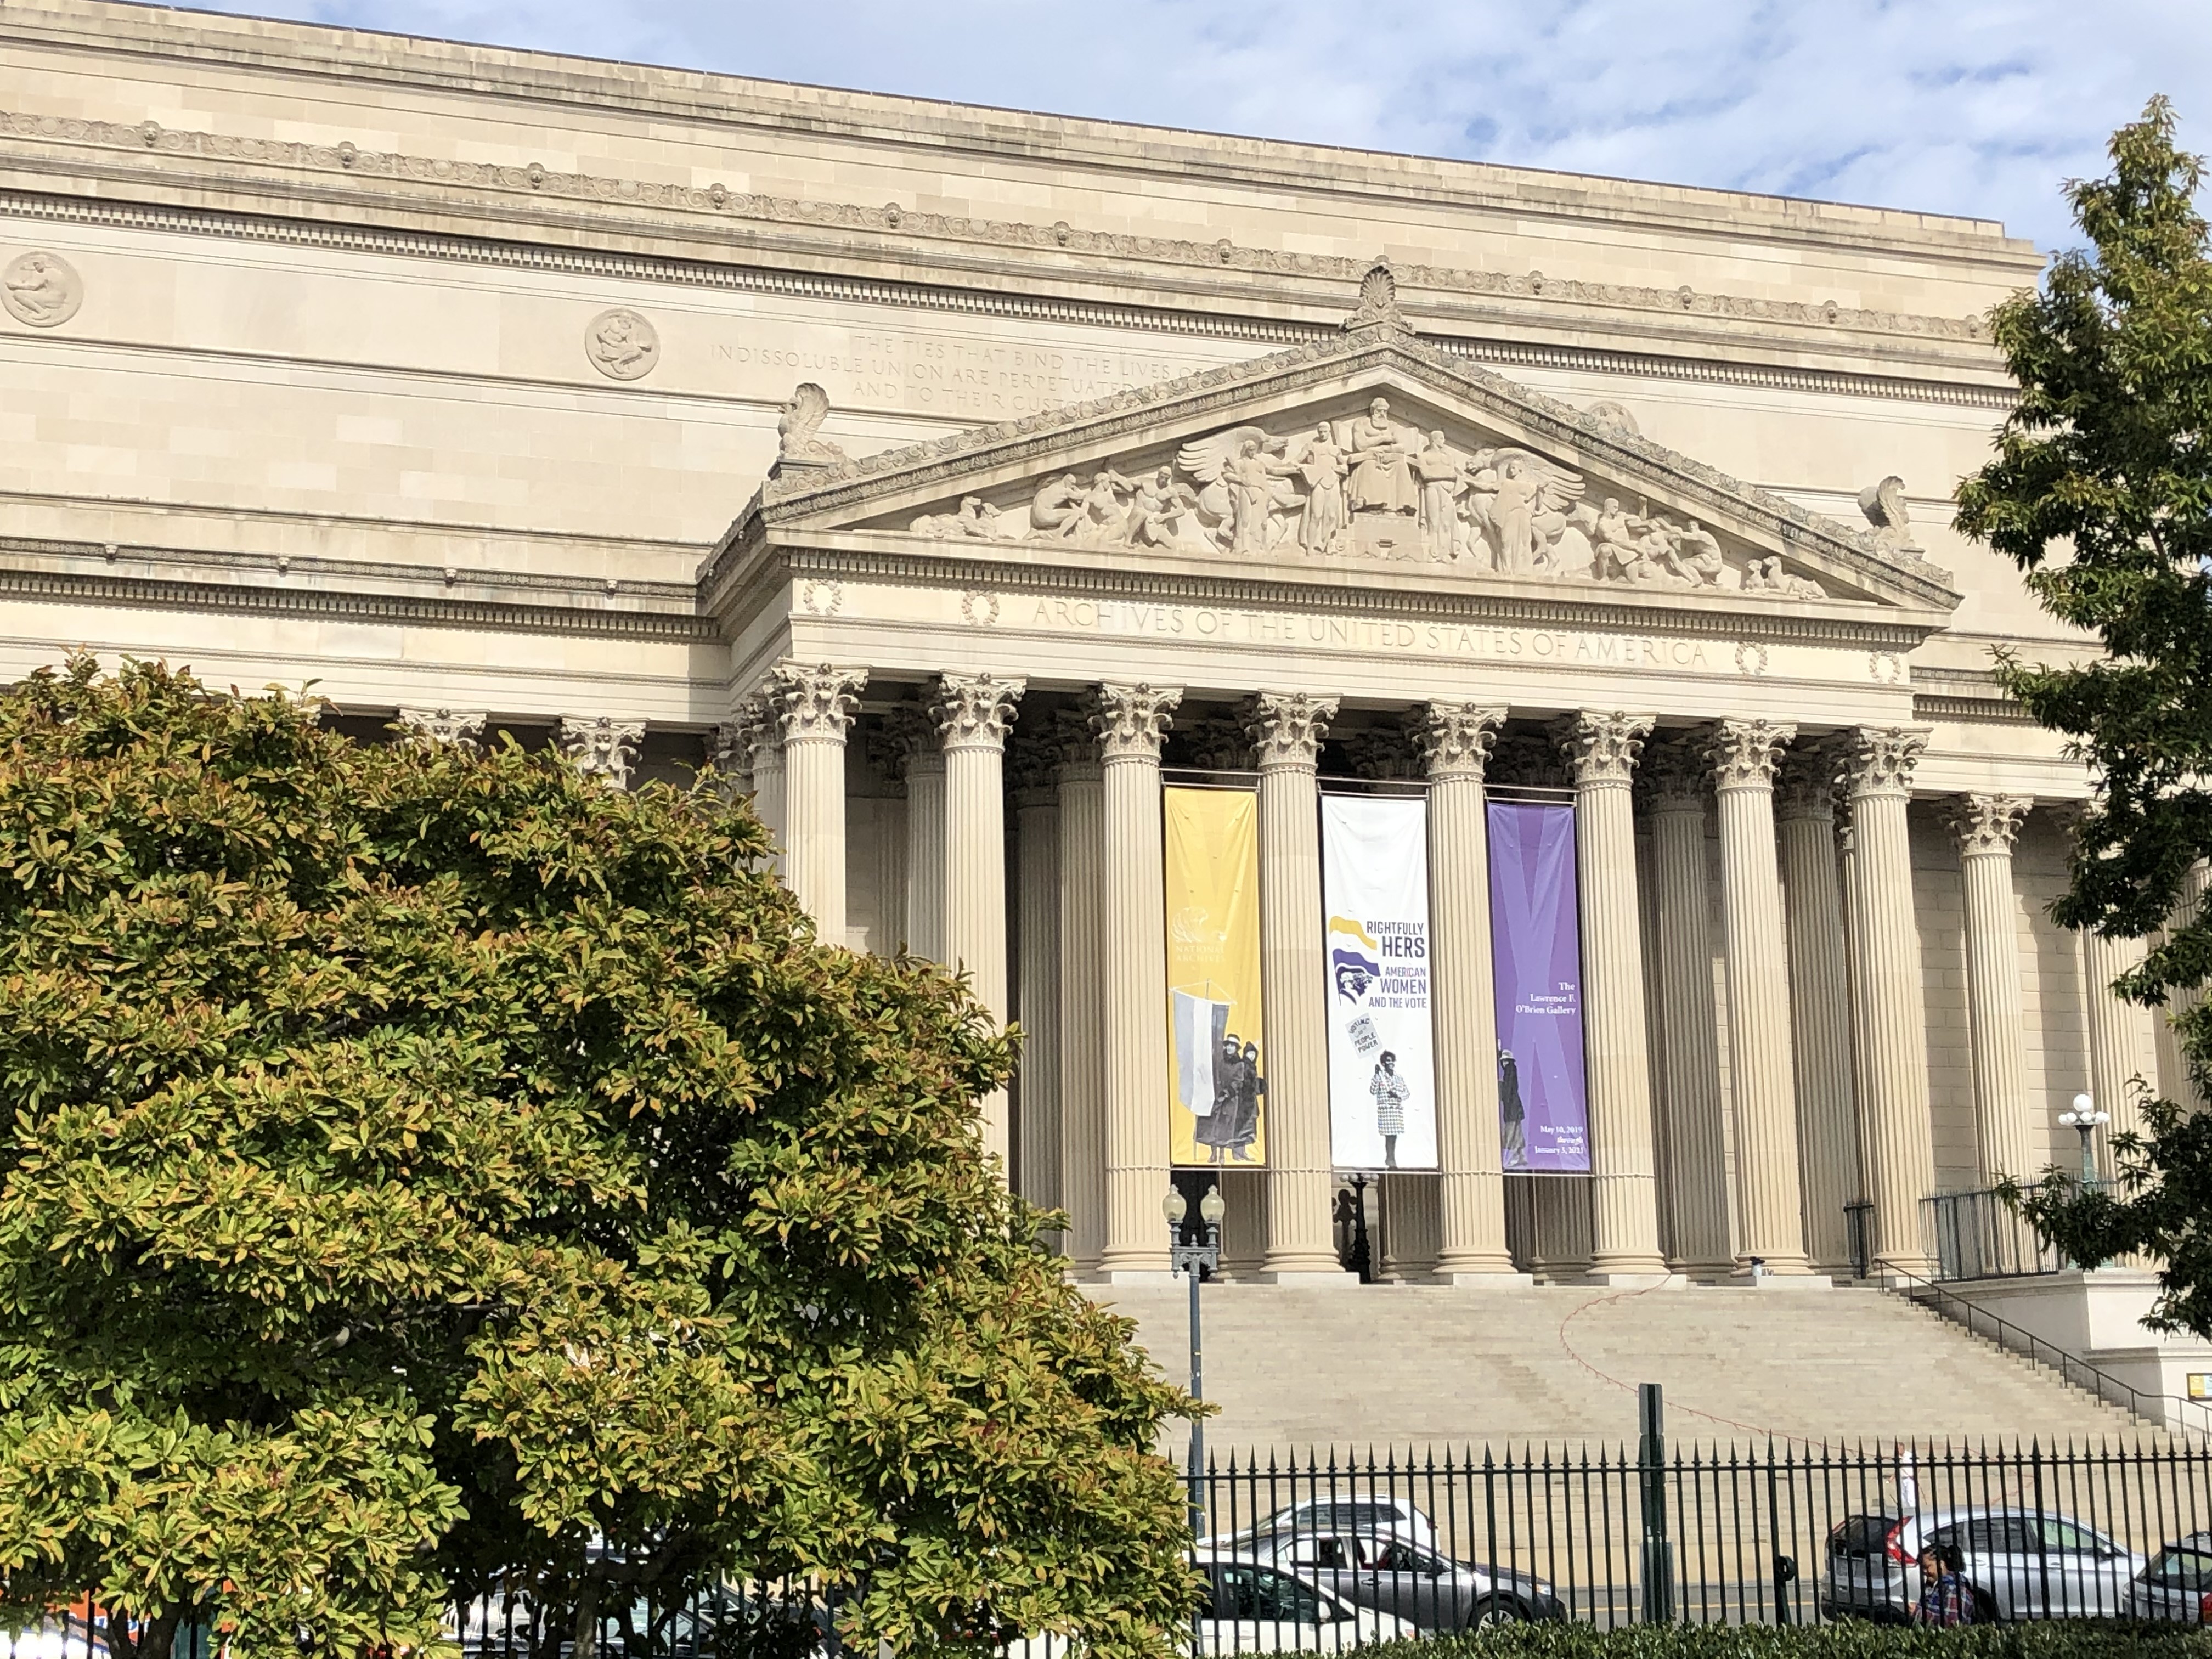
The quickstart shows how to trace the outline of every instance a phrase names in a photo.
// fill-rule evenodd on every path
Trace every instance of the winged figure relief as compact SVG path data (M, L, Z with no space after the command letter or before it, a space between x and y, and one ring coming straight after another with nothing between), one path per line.
M1468 464L1469 518L1484 531L1495 568L1503 574L1521 575L1565 570L1565 565L1554 559L1561 541L1579 530L1569 515L1585 491L1581 476L1518 447L1482 450ZM1589 566L1587 556L1566 561ZM1569 548L1571 556L1582 550Z
M1290 441L1272 437L1255 424L1231 428L1182 445L1177 452L1176 466L1199 482L1196 503L1201 525L1214 533L1216 544L1237 553L1261 554L1280 538L1288 527L1285 514L1299 505L1298 492L1290 481L1298 470L1296 463L1284 458Z

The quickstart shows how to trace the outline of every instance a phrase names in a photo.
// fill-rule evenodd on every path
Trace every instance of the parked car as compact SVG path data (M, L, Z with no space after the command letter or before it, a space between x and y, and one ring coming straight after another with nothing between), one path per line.
M1249 1553L1359 1606L1394 1616L1424 1632L1477 1630L1512 1623L1565 1620L1567 1609L1550 1585L1529 1574L1455 1562L1432 1547L1398 1537L1346 1530L1340 1533L1279 1534L1254 1540Z
M1231 1553L1200 1550L1194 1561L1207 1580L1205 1601L1194 1622L1199 1652L1210 1655L1346 1651L1357 1647L1412 1637L1419 1633L1410 1622L1359 1606L1263 1561ZM1068 1659L1071 1646L1062 1636L1039 1636L1018 1640L1003 1650L1007 1659Z
M2134 1619L2212 1626L2212 1533L2199 1533L2161 1547L2130 1584L2125 1610Z
M1863 1514L1847 1516L1829 1534L1820 1603L1827 1617L1901 1621L1909 1618L1921 1592L1918 1557L1928 1544L1948 1546L1958 1552L1980 1620L2118 1616L2127 1608L2131 1583L2144 1568L2143 1559L2095 1529L2062 1515L2004 1507L1967 1507L1910 1515Z
M1358 1493L1317 1497L1289 1505L1236 1530L1203 1540L1200 1548L1234 1548L1266 1536L1327 1533L1395 1535L1433 1550L1437 1546L1436 1533L1429 1518L1408 1499L1382 1494Z

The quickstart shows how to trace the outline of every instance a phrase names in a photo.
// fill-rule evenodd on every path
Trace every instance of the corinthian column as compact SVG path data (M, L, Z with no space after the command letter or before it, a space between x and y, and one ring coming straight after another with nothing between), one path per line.
M980 675L941 678L931 711L942 735L946 769L945 822L944 938L945 965L970 977L972 992L999 1026L1006 1024L1008 1007L1003 754L1006 734L1025 682ZM984 1097L981 1105L985 1149L1005 1166L1010 1152L1006 1092L998 1089Z
M1018 996L1016 1011L1024 1035L1018 1077L1020 1194L1042 1209L1061 1207L1061 1112L1060 1098L1059 1000L1061 969L1060 939L1060 878L1059 807L1054 777L1058 755L1046 741L1018 735L1013 762L1013 789L1018 868Z
M1487 854L1486 766L1507 710L1462 702L1435 702L1423 708L1415 732L1430 782L1427 824L1431 917L1431 1005L1436 1032L1435 1076L1439 1163L1440 1239L1435 1272L1449 1281L1492 1282L1514 1272L1505 1234Z
M1742 1255L1759 1257L1774 1273L1796 1274L1807 1271L1800 1182L1786 951L1773 811L1773 778L1780 751L1795 736L1795 726L1761 720L1725 720L1715 726L1708 748L1716 781L1722 854L1724 933L1729 996L1729 1042Z
M1169 1183L1170 1144L1164 877L1159 764L1160 739L1182 694L1180 688L1107 684L1097 688L1093 720L1100 746L1103 803L1102 871L1112 872L1115 902L1103 908L1103 1033L1106 1125L1107 1225L1099 1271L1108 1278L1164 1274L1168 1267L1158 1205Z
M1586 1044L1591 1123L1593 1272L1600 1276L1645 1277L1667 1272L1659 1248L1646 1025L1631 787L1635 762L1655 718L1641 714L1585 712L1558 722L1553 734L1574 769L1577 790L1577 854L1583 941Z
M884 721L885 739L900 753L900 768L907 789L904 915L902 931L907 949L915 955L941 963L946 959L943 927L945 861L945 759L935 721L916 706L897 705L887 712Z
M786 776L781 722L774 706L772 682L746 702L759 710L759 719L750 726L753 810L770 836L772 850L766 867L781 876L784 869Z
M1242 714L1259 766L1262 975L1267 1056L1267 1245L1262 1275L1271 1280L1315 1275L1343 1275L1331 1233L1334 1189L1330 1142L1316 773L1319 745L1336 710L1336 700L1265 691L1249 700Z
M1918 1207L1933 1186L1934 1175L1921 949L1915 914L1907 815L1911 774L1929 739L1925 727L1859 728L1849 739L1849 787L1852 826L1851 884L1854 990L1860 1005L1853 1022L1858 1033L1868 1194L1873 1205L1871 1253L1876 1261L1917 1273L1927 1268Z
M2021 820L2033 804L2030 798L1977 794L1956 799L1949 817L1959 842L1962 872L1972 1058L1980 1170L1984 1185L2033 1175L2042 1161L2033 1157L2024 1063L2026 1033L2012 872L2011 848Z
M1073 1269L1081 1275L1097 1272L1107 1235L1107 1099L1102 1009L1103 804L1098 743L1087 714L1063 709L1055 716L1060 872L1059 971L1060 1098L1061 1115L1060 1201L1071 1216L1067 1247Z
M865 669L785 662L771 672L768 696L783 737L787 884L815 923L817 939L841 946L846 942L846 863L845 738L867 678Z
M1785 758L1777 806L1788 936L1799 1142L1806 1241L1814 1267L1823 1272L1848 1272L1851 1261L1844 1208L1863 1196L1847 963L1833 807L1833 778L1839 763L1832 745L1802 746Z
M1707 1278L1729 1274L1735 1266L1715 998L1706 816L1712 781L1695 744L1680 738L1650 746L1641 767L1651 827L1661 1047L1659 1072L1663 1089L1668 1188L1664 1197L1673 1224L1674 1266L1686 1273Z
M2102 1133L2106 1141L2124 1133L2141 1133L2140 1096L2134 1081L2148 1073L2140 1038L2143 1009L2121 1000L2112 989L2116 980L2142 964L2146 942L2139 939L2111 939L2087 931L2081 937L2091 1095L2096 1107L2110 1114L2111 1121Z

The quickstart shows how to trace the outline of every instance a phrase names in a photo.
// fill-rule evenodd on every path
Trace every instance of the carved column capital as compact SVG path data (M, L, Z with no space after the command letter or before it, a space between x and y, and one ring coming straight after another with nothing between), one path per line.
M888 773L903 781L918 774L941 773L945 763L937 724L919 705L902 702L884 710L874 743L876 757Z
M1482 782L1508 713L1504 707L1462 702L1430 702L1419 709L1413 735L1430 780L1436 781L1470 779Z
M1048 735L1024 729L1015 733L1007 744L1006 777L1012 802L1018 807L1055 805L1056 801L1055 783L1059 761L1059 747Z
M1705 748L1718 791L1753 788L1770 791L1782 752L1795 738L1796 727L1793 724L1757 720L1727 720L1716 723L1705 738Z
M857 694L867 683L866 668L784 662L771 671L766 691L768 703L780 724L781 737L786 743L813 741L842 742L859 705Z
M2034 804L2031 797L1989 794L1972 794L1954 798L1947 814L1964 857L2008 854L2021 822Z
M586 775L600 778L615 788L625 787L646 729L644 721L618 721L608 717L562 717L558 737L559 751Z
M1424 769L1413 735L1400 725L1379 725L1339 734L1353 775L1364 779L1382 781L1407 781L1421 776Z
M458 712L444 708L429 709L401 708L398 712L399 720L407 729L407 741L432 744L449 744L466 753L479 752L487 714L481 711Z
M1100 744L1091 712L1080 708L1059 709L1054 713L1051 736L1060 781L1094 781L1100 776Z
M1260 692L1247 699L1240 712L1246 732L1254 744L1259 769L1263 772L1281 768L1317 769L1318 750L1338 709L1335 697L1315 697L1301 693Z
M1551 729L1553 741L1571 768L1577 786L1602 785L1628 786L1644 743L1656 722L1652 714L1613 711L1583 711L1554 721Z
M1776 810L1778 820L1831 819L1835 816L1836 785L1844 763L1840 748L1831 739L1821 739L1793 747L1784 755L1777 784Z
M945 749L1002 750L1018 702L1027 686L1021 678L999 678L980 672L972 676L944 675L939 679L929 713L937 721Z
M1249 771L1252 764L1251 744L1240 720L1232 718L1216 716L1186 724L1182 728L1196 766L1208 770Z
M1858 727L1846 738L1846 769L1850 795L1860 799L1881 797L1910 798L1911 774L1931 735L1931 728L1910 726Z
M1148 684L1103 684L1093 690L1090 711L1091 724L1098 738L1102 762L1131 759L1158 760L1162 738L1183 694L1181 687L1156 687Z
M1712 793L1713 775L1701 744L1692 737L1684 736L1648 744L1637 771L1637 781L1648 807L1655 812L1704 812Z
M749 784L754 770L754 754L766 714L757 697L739 700L727 720L712 727L708 734L707 769L714 777L716 791L726 799L732 799Z

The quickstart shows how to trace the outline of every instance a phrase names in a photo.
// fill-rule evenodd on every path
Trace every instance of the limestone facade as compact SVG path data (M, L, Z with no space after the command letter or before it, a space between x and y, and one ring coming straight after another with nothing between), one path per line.
M2153 1018L2100 993L2126 951L2051 926L2081 770L1996 690L1990 647L2075 653L2002 563L1949 532L1948 495L1983 457L2008 396L1982 315L2038 271L2035 251L1987 222L1074 120L87 0L25 0L0 17L0 672L22 674L76 647L186 662L217 685L314 684L362 736L556 745L617 787L685 781L709 759L777 832L783 873L831 939L944 960L1034 1036L1012 1097L985 1103L986 1140L1025 1190L1068 1208L1079 1272L1156 1273L1164 1139L1158 795L1164 768L1257 774L1270 1003L1315 997L1313 795L1337 776L1426 779L1438 952L1441 1175L1393 1178L1393 1273L1480 1281L1502 1272L1834 1271L1847 1253L1843 1206L1870 1200L1881 1254L1917 1259L1919 1199L2073 1155L2062 1105L2172 1064ZM1487 779L1573 794L1581 815L1595 1175L1535 1192L1498 1172L1480 809ZM1255 1276L1331 1273L1322 1065L1289 1039L1277 1054L1273 1169L1231 1183L1231 1261Z

